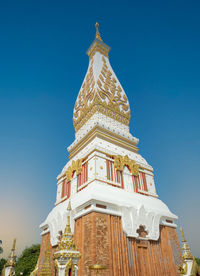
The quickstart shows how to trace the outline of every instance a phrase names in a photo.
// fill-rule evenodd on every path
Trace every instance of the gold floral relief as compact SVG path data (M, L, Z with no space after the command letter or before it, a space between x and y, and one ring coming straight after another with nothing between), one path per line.
M93 58L91 61L90 68L77 99L74 110L74 116L73 120L75 131L78 131L90 118L94 113L99 112L124 124L128 126L130 119L130 113L128 100L126 96L122 91L121 85L117 84L117 80L113 77L111 72L106 64L106 61L104 57L102 57L103 65L98 79L95 87L95 83L93 71Z
M99 79L97 82L98 88L97 90L99 95L102 100L108 100L108 105L113 107L115 111L120 113L122 109L124 111L122 112L127 112L129 109L129 105L128 100L125 94L124 93L122 97L122 89L120 85L116 85L117 81L112 75L111 71L107 68L106 61L104 57L102 57L103 63L103 65Z
M71 166L67 168L66 175L67 182L68 180L69 182L72 178L73 172L76 171L76 174L79 175L82 171L82 159L79 159L75 161L73 159L72 164Z
M117 156L113 156L114 160L114 165L117 170L123 171L124 166L128 166L132 174L133 175L137 176L139 174L139 170L140 166L133 160L129 159L130 158L126 155L127 156L115 155Z

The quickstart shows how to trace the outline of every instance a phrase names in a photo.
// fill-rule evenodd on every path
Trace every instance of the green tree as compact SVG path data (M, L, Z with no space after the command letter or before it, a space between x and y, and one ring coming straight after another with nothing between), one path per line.
M0 275L1 275L3 268L6 262L7 261L3 258L1 258L0 261Z
M31 247L27 248L23 251L21 256L19 258L16 264L16 276L20 276L20 272L23 272L23 276L29 276L30 274L34 269L36 265L39 255L40 249L40 245L32 245Z
M196 261L199 266L200 266L200 258L196 258Z

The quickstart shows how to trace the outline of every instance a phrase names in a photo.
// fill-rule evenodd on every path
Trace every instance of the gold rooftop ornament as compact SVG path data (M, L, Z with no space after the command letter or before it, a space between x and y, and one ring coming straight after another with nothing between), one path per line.
M193 276L200 275L200 266L198 266L198 265L195 258L192 254L189 247L188 243L185 238L182 227L181 226L180 230L182 238L182 243L183 243L182 247L183 257L183 263L179 268L180 274L182 275Z
M68 211L67 222L64 233L61 237L56 250L54 254L55 264L55 269L57 270L58 276L59 276L59 269L63 267L64 264L65 268L65 275L68 275L69 270L71 269L72 275L73 276L75 275L75 271L77 268L77 264L79 260L81 257L81 255L76 246L74 240L74 236L72 232L71 231L70 220L71 206L71 202L69 199L67 210Z
M183 245L182 246L183 254L183 258L184 260L188 259L192 260L193 258L193 256L190 250L190 248L187 241L186 241L183 231L182 226L180 229L182 237L182 241Z
M99 24L97 21L95 25L96 29L96 34L95 39L97 39L101 41L102 41L99 31Z
M139 174L139 170L140 166L133 160L129 159L129 158L126 154L126 156L117 155L112 156L114 157L114 165L117 170L122 171L123 171L124 167L124 166L128 166L132 174L133 175L137 176Z
M6 265L5 263L5 267L15 267L16 263L15 259L16 259L15 253L16 239L16 237L13 241L13 244L10 255L8 259Z

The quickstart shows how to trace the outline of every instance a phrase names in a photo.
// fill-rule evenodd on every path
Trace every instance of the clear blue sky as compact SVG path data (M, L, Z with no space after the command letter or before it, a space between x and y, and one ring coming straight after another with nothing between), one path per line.
M199 177L200 155L200 34L200 1L171 0L167 1L60 1L41 0L17 1L11 0L0 3L0 174L0 237L3 241L5 252L11 247L11 238L17 237L18 253L27 245L40 241L40 232L38 226L45 218L54 205L56 194L56 177L67 161L67 146L74 141L74 133L72 118L74 104L88 66L88 57L84 54L92 42L95 34L94 23L99 22L101 35L105 43L111 46L110 59L111 64L129 98L132 113L130 126L132 134L140 139L140 152L154 168L156 185L159 196L179 218L178 224L183 225L194 254L200 256L200 242L199 233L200 225L199 204L200 184Z

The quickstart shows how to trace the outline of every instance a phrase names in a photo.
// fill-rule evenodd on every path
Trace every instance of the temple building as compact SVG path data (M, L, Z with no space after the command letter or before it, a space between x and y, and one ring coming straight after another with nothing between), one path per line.
M119 276L143 275L158 276L173 276L180 275L179 268L181 264L181 252L176 230L175 222L177 218L159 198L156 191L152 166L138 153L138 144L139 140L130 133L129 126L131 112L128 99L109 62L110 47L103 42L99 32L98 24L96 24L96 37L87 52L89 59L89 65L74 107L73 118L75 133L75 140L68 148L69 160L57 178L57 194L55 206L49 214L44 222L40 225L42 238L40 256L38 262L37 275L76 275L80 276L95 275L98 270L100 275ZM73 248L61 247L63 239L66 243L73 233ZM69 255L67 250L72 250L76 254ZM66 210L70 200L70 209ZM73 255L75 259L69 259Z

